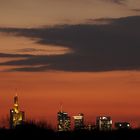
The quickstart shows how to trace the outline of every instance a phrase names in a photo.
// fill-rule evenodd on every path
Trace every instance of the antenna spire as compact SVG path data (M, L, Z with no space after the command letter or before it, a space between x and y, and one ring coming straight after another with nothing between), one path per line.
M18 101L17 88L15 89L16 95L14 97L14 108L17 112L19 108Z
M15 96L18 96L18 90L19 89L15 88Z
M61 101L60 106L60 112L63 112L63 105Z

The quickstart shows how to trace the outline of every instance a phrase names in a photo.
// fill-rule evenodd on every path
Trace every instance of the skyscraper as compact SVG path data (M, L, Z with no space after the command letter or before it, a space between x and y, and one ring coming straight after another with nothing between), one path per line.
M74 129L77 130L84 129L84 115L82 113L76 116L73 116L74 120Z
M10 109L10 128L13 128L17 126L18 125L23 124L23 123L25 119L25 113L22 111L20 111L18 101L18 97L17 94L14 98L14 105L13 109Z
M98 116L96 119L96 126L98 130L102 130L105 131L113 129L112 128L112 122L111 117L107 116Z
M58 123L57 127L58 131L69 131L71 127L71 123L70 116L68 116L68 113L62 111L62 107L61 109L57 114L57 119Z

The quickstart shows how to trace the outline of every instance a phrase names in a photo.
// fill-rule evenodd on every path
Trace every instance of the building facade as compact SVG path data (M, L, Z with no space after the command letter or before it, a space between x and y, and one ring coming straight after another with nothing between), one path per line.
M103 131L101 130L106 131L113 129L112 128L112 122L111 117L107 116L98 116L96 119L96 127L97 129Z
M57 114L57 120L58 122L57 127L58 131L69 131L71 128L71 120L69 115L68 117L68 113L61 111L60 110Z
M74 128L75 130L79 130L84 129L84 116L81 112L79 115L75 116L73 116L74 120Z
M11 110L10 108L10 128L14 128L18 125L20 125L24 123L25 119L25 113L22 111L20 111L18 102L18 98L17 94L14 98L14 106Z

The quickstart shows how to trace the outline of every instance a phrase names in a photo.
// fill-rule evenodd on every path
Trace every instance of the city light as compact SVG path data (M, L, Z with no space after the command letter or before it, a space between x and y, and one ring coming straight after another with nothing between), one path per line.
M111 116L98 116L97 115L95 124L85 124L85 117L83 113L79 113L78 115L73 116L74 130L82 130L80 129L91 130L108 131L112 130L113 128L113 122L111 118ZM25 112L20 110L18 101L18 97L17 94L14 98L14 105L12 109L10 109L10 128L14 128L18 125L22 125L25 121ZM71 130L71 126L72 120L68 113L63 111L62 109L62 105L61 104L60 110L57 114L57 130L60 131L69 131ZM114 129L129 129L131 128L131 124L128 122L114 122Z
M25 113L22 111L20 111L18 102L18 98L17 94L14 98L14 105L13 109L10 109L10 128L13 128L17 126L18 125L24 124L23 123L25 119Z

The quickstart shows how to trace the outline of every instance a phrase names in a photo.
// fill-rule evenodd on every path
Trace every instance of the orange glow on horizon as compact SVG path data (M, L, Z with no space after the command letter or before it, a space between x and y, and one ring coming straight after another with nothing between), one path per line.
M96 116L101 115L110 115L114 121L127 121L131 122L134 126L138 126L140 123L140 111L139 113L140 101L139 103L140 95L139 93L140 89L140 72L134 71L115 71L113 72L85 73L67 72L47 72L37 73L15 72L0 73L1 81L0 80L1 98L1 109L0 116L4 117L9 114L9 110L13 105L13 98L15 94L15 88L18 88L19 104L21 109L26 112L26 118L41 119L46 120L54 126L56 125L56 114L59 110L60 101L62 102L64 111L68 112L71 116L76 115L81 112L85 114L85 118L86 122L94 122Z

